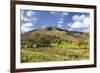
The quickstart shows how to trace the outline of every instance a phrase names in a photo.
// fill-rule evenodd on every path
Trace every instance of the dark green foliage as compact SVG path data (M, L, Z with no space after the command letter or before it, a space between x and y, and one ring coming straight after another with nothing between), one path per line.
M47 27L49 28L45 28L50 31L54 29L51 27Z

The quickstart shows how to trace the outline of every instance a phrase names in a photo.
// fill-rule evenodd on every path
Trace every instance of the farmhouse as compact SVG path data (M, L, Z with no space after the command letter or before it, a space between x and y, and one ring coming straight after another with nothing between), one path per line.
M36 44L33 44L32 47L35 48L36 48Z

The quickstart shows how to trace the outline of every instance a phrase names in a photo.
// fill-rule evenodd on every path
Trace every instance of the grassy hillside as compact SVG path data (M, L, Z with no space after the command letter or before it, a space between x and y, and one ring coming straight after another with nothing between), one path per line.
M27 40L35 38L37 38L39 37L35 35L46 35L44 34L52 36L57 36L66 40L70 40L70 41L75 39L79 37L80 38L82 38L84 34L85 37L83 38L88 39L89 38L89 34L87 33L80 32L74 31L63 30L58 28L53 28L49 27L44 29L39 29L28 32L24 33L21 34L21 40Z
M89 34L87 33L72 31L65 30L57 28L53 28L49 27L47 28L34 30L29 32L23 33L21 35L21 62L38 62L55 61L63 61L76 60L89 59ZM37 45L35 46L37 47L33 47L33 44Z

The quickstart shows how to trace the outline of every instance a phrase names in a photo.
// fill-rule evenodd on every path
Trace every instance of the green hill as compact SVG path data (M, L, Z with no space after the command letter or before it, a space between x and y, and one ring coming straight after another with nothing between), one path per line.
M47 27L49 28L39 29L35 30L24 33L21 34L21 40L27 40L34 39L38 39L40 35L41 36L42 35L55 36L65 40L73 41L74 40L77 38L81 38L82 39L84 35L85 37L83 38L87 40L89 38L89 34L87 33L82 32L72 31L64 30L57 28Z
M27 63L34 62L39 62L56 61L61 61L82 60L89 59L89 33L78 32L74 31L70 31L57 28L47 27L49 28L39 29L38 29L24 33L21 33L21 61L22 63L29 62ZM36 45L34 48L33 45Z

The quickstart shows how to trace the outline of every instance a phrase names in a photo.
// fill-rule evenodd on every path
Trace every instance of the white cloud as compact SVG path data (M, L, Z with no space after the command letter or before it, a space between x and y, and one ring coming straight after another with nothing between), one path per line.
M50 14L56 14L56 12L52 11L51 10Z
M90 22L90 18L85 16L86 15L81 14L83 15L75 15L71 18L75 21L73 23L69 23L70 27L70 29L77 29L78 28L86 30L85 31L89 30Z
M22 26L28 27L32 27L34 25L31 23L24 23L26 24L22 24Z
M21 20L29 22L33 22L36 23L38 19L35 17L30 17L36 13L32 11L27 11L26 16L24 16L24 11L21 11Z
M82 28L82 24L83 25L81 22L77 21L71 24L72 25L71 28Z
M58 27L62 27L62 25L61 24L57 24Z
M29 17L35 14L35 12L31 11L27 11L26 15Z
M28 21L29 21L29 19L25 17L24 16L24 11L21 11L21 20Z
M46 28L45 24L43 27L42 25L42 28Z
M75 21L80 21L84 19L85 17L85 15L75 15L71 18Z
M62 12L62 16L66 16L70 14L67 12Z
M60 12L62 13L59 12L51 11L50 14L57 15L63 17L69 15L69 13L67 12Z
M60 17L58 21L57 22L58 24L63 24L64 22L64 16L68 15L70 13L66 12L62 12ZM60 25L60 26L61 26L62 25Z
M21 25L21 32L24 33L22 32L27 32L33 30L32 26L34 25L31 23L25 23Z
M83 20L84 26L85 27L89 27L90 23L90 19L91 18L87 17Z
M71 27L71 28L75 29L73 28L80 28L84 29L87 28L85 29L89 28L90 24L91 23L86 24L88 23L77 21L73 22L71 25L70 23ZM86 21L88 21L87 18Z
M37 21L38 19L35 17L29 17L35 14L35 12L31 11L27 11L26 16L24 16L24 11L21 11L21 20L26 21L28 22L21 25L21 32L24 33L22 32L27 32L32 30L35 29L31 26L35 26L34 25Z
M62 12L61 15L61 16L63 19L65 15L66 16L70 14L67 12Z
M37 23L38 19L39 18L34 18L36 17L32 18L29 20L35 23Z
M70 27L72 24L70 23L66 25Z
M22 26L21 27L21 31L22 33L27 32L33 30L33 28Z
M29 21L29 19L25 17L22 15L21 14L21 19L25 21Z

